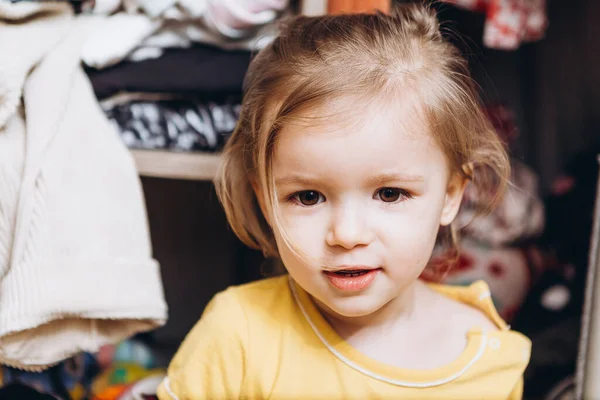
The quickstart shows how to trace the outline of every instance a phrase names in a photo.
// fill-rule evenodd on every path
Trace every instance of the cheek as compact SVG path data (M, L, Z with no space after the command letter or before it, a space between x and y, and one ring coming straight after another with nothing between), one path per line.
M418 224L412 225L407 224L387 230L386 237L382 239L389 255L394 258L404 260L403 265L409 264L418 266L423 265L427 262L430 257L437 235L437 226L426 226L426 221L419 221Z
M306 213L300 212L296 212L282 213L283 228L288 237L296 247L309 256L313 257L317 257L325 242L325 238L327 227L327 217L323 209L319 212ZM280 232L275 233L278 246L283 246L283 239Z
M299 255L287 246L285 245L281 236L276 234L276 240L278 245L280 258L287 272L297 282L305 289L315 288L316 281L315 280L317 276L315 273L320 267L320 263L317 261L313 261L315 264L306 261L303 256L315 257L315 255L308 251L307 252L306 243L298 243L298 240L294 241L297 250L302 250L302 256Z
M427 207L419 207L399 213L389 214L384 218L380 219L379 237L385 247L389 257L395 260L390 260L393 265L413 265L417 268L424 268L430 257L436 240L440 222L441 208L431 204L427 204Z
M294 247L293 251L284 240L280 231L275 230L275 238L279 251L279 256L286 269L298 283L306 285L310 279L311 271L318 268L321 263L321 251L323 239L320 235L315 234L316 229L315 225L307 222L311 218L288 218L285 219L286 223L286 231L288 239ZM311 266L314 262L315 266Z

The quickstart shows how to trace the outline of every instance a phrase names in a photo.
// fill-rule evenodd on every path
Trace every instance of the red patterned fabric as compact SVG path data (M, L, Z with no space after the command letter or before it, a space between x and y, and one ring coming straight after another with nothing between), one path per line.
M493 301L497 310L505 321L510 322L515 314L520 308L529 290L533 265L529 266L529 258L526 250L514 247L491 248L469 240L463 240L460 249L460 255L454 264L449 264L448 259L441 250L437 248L428 266L420 277L423 281L439 282L451 285L468 285L479 280L483 280L489 285Z
M486 20L483 37L483 43L488 47L506 50L513 50L519 47L522 42L530 42L540 40L544 35L548 23L546 13L546 0L441 0L448 3L471 10L486 13Z

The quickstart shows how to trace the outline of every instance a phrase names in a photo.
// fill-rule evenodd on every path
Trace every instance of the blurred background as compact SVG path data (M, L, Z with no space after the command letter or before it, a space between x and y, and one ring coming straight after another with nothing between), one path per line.
M137 204L148 224L135 219L140 235L152 241L135 256L157 259L161 274L147 279L162 282L170 317L163 327L160 312L117 317L108 315L88 316L86 310L66 313L91 320L109 318L124 322L118 345L98 342L100 354L75 340L62 357L34 374L19 364L19 353L0 371L0 392L24 393L28 388L64 399L124 399L136 393L151 393L165 366L211 297L228 286L259 279L270 270L270 261L239 243L228 227L211 182L220 163L219 154L234 128L240 111L243 78L252 56L276 36L278 20L294 14L314 15L391 10L395 1L305 0L116 0L60 1L0 0L0 144L0 167L7 171L19 164L19 175L0 172L0 178L22 180L25 188L29 171L61 137L72 138L65 164L110 165L109 172L73 177L71 182L100 181L89 191L115 186L102 204L90 202L90 213L100 213L109 202L123 213L118 222L131 227L124 204ZM533 340L532 360L525 376L525 399L574 399L572 382L577 358L600 150L600 2L593 0L443 0L434 3L445 35L461 49L481 90L484 109L510 151L514 184L498 209L487 217L469 223L479 204L469 191L458 219L463 237L459 262L440 279L461 286L483 278L491 287L493 300L504 319ZM20 236L24 189L0 192L0 235L4 250L0 254L0 308L12 284ZM99 299L96 308L104 307L103 300L120 291L125 304L139 288L128 283L115 289L71 281ZM36 332L37 324L8 331L0 329L0 365L3 358L2 338L17 331ZM77 190L63 192L65 201L85 202ZM437 250L431 263L445 265L443 248ZM105 272L114 282L122 279L114 268ZM130 319L149 320L149 326L130 325ZM66 318L54 309L46 320ZM110 229L95 233L112 236ZM123 187L137 187L138 195ZM422 276L437 281L440 276Z

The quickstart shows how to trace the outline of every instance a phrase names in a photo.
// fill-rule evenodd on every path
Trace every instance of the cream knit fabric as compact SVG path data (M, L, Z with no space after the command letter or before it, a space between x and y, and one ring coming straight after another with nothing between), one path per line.
M31 3L8 4L0 0L0 143L0 363L31 370L42 369L80 351L94 351L104 344L120 340L137 332L152 329L164 323L167 311L164 299L158 264L152 258L143 196L132 158L99 108L90 85L79 64L81 47L85 39L98 25L98 17L72 17L70 9L51 3L37 3L38 10L49 9L44 13L30 12L27 19L19 20L18 6L31 7Z

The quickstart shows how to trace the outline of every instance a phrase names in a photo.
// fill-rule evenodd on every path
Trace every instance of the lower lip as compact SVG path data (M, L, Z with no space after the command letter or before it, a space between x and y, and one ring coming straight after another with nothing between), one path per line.
M373 282L381 270L379 269L374 269L362 275L352 277L348 276L339 275L335 273L327 271L322 273L328 278L330 284L334 287L342 291L353 292L361 291L367 289Z

